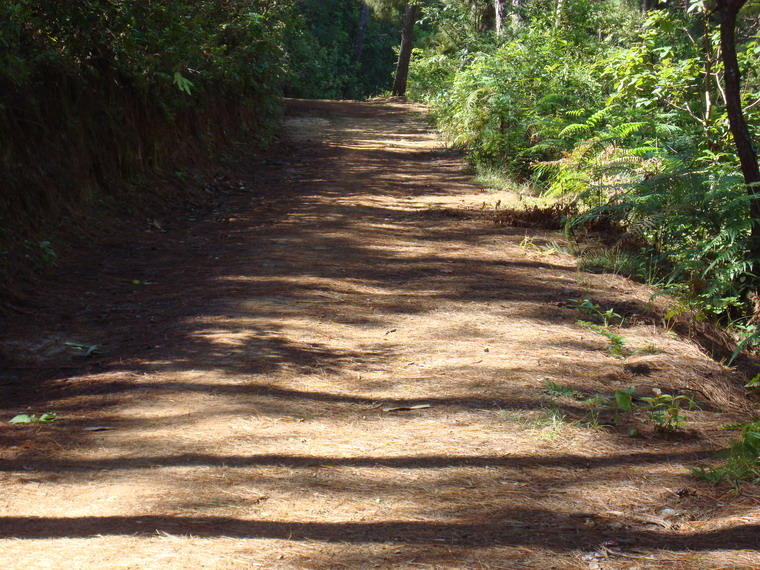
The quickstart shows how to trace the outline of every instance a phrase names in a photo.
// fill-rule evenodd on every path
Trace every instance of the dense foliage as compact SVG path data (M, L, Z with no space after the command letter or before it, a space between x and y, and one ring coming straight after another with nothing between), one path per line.
M311 98L361 99L389 90L392 82L392 73L396 57L394 51L399 42L399 15L393 10L381 12L369 10L369 5L359 0L308 0L301 3L302 25L294 36L288 47L291 73L286 88L286 93L291 96ZM363 9L367 9L365 29L358 39Z
M745 294L758 283L748 249L750 225L749 201L727 121L723 70L715 8L698 0L683 8L645 10L618 0L549 2L538 0L527 1L512 11L500 35L460 25L467 17L468 3L442 0L429 7L430 17L459 23L457 36L447 33L416 54L411 87L413 96L430 104L441 129L453 144L469 150L475 164L499 169L514 178L529 179L551 197L575 203L583 213L567 225L571 232L590 220L609 219L625 229L616 254L629 257L628 271L682 293L685 305L708 317L736 317L748 309ZM744 112L752 133L760 133L760 46L757 13L760 6L750 3L741 14L737 42L743 85Z

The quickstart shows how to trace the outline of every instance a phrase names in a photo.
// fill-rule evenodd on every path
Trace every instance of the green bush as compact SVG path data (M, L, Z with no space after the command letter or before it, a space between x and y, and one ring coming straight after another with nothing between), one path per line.
M362 6L361 0L304 0L300 5L299 24L289 38L287 44L289 72L286 83L286 94L294 97L340 99L359 99L378 94L391 88L393 71L396 58L394 48L400 39L399 17L379 18L377 13L373 11L367 23L361 55L358 61L354 61L355 39Z

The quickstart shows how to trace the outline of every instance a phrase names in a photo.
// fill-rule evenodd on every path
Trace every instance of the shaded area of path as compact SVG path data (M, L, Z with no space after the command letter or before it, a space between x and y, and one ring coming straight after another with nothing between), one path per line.
M552 541L565 542L593 541L593 533L582 529L589 513L556 513L548 511L533 512L521 509L516 511L498 513L500 524L484 523L386 521L382 522L320 523L271 522L249 521L225 517L159 517L153 516L127 517L86 517L51 519L17 518L0 519L0 524L18 529L12 536L26 539L98 537L111 534L120 535L154 534L156 528L168 533L182 533L192 529L192 534L197 537L266 538L270 539L309 540L332 543L352 544L392 542L414 544L429 544L437 541L460 546L547 546L546 534L551 533ZM737 547L753 550L757 547L756 537L760 530L760 523L729 530L707 532L685 537L681 533L671 532L634 531L627 533L627 539L641 547L677 550L729 550Z
M591 294L599 303L632 313L645 312L646 291L634 284L579 275L569 257L531 255L521 245L527 230L496 227L477 213L489 197L471 185L456 154L447 150L402 104L291 101L285 128L287 139L279 155L249 162L213 211L148 223L130 239L120 236L57 273L58 285L41 291L28 306L30 315L11 323L2 334L4 413L55 411L62 419L50 426L1 427L0 477L7 492L0 511L0 561L33 562L42 554L78 565L170 567L180 564L237 567L241 564L291 567L440 565L458 567L571 567L585 564L580 556L612 537L627 539L629 559L661 560L685 567L729 559L739 564L758 559L756 511L743 508L720 520L703 506L712 493L693 479L681 465L708 459L725 442L706 428L677 443L649 437L634 441L618 431L583 429L554 415L542 389L547 378L589 393L608 393L641 381L607 353L605 339L575 325L576 315L565 308L568 298ZM633 348L656 343L659 352L647 360L653 383L666 387L726 373L691 346L644 326L624 332ZM100 348L89 359L71 349L67 341ZM698 411L694 420L716 425L727 418ZM663 507L678 509L680 519L666 522L659 514ZM564 410L585 413L579 403L566 403ZM532 232L531 239L552 239Z

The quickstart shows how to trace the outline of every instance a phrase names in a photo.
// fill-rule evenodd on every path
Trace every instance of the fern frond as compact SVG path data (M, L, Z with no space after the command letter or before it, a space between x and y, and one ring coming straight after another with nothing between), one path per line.
M590 132L591 128L588 124L584 123L575 123L565 127L559 132L558 137L568 137L582 135L586 135Z
M632 135L640 132L649 125L647 122L631 122L614 126L609 130L612 136L622 139L627 138Z
M683 132L683 129L677 125L664 123L656 123L654 126L655 133L659 136L673 136Z
M585 124L592 128L597 128L603 121L611 112L613 108L612 106L608 107L605 107L594 113L586 120Z

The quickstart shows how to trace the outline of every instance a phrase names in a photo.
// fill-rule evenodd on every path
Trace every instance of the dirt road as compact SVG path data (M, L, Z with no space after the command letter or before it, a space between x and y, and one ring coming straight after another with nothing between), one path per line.
M732 496L693 477L687 468L710 459L728 440L720 425L745 417L729 406L736 379L688 342L668 334L647 314L648 289L617 276L578 273L573 260L547 244L562 236L496 225L485 216L503 197L472 186L457 155L445 149L412 108L395 102L348 103L291 101L284 126L285 140L278 154L240 166L237 176L219 183L215 209L148 220L131 237L120 234L70 263L63 263L18 316L8 317L0 337L0 387L5 393L0 412L0 567L43 568L64 564L70 568L631 568L760 567L760 511L756 495ZM643 412L627 414L616 428L600 426L612 419L610 408L591 409L581 400L631 386L644 395L656 387L673 394L700 389L684 430L665 438ZM608 337L576 323L597 316L573 303L588 295L601 312L610 308L626 320L605 329L624 338L625 351L612 355ZM52 424L9 425L18 412L58 414Z

